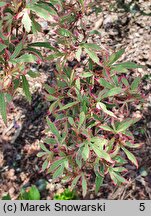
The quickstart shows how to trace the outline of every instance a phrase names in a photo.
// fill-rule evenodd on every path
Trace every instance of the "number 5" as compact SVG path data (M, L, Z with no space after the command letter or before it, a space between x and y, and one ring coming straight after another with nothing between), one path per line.
M144 211L145 209L145 203L140 203L139 208L140 211Z

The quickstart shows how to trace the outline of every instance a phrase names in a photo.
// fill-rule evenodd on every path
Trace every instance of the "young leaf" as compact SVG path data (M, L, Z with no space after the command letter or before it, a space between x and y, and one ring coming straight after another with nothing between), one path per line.
M23 90L28 101L31 103L31 94L29 88L29 84L27 80L25 75L22 75L22 82Z
M2 117L5 124L7 123L7 117L6 106L5 97L3 92L0 92L0 113Z
M122 149L125 153L128 159L138 168L138 163L134 155L124 147L121 147Z

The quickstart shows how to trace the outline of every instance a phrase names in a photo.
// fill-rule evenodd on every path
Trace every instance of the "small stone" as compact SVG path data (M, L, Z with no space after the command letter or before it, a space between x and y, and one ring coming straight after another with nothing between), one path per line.
M50 190L52 193L55 189L55 184L49 183L51 184L48 183L46 187L46 189Z

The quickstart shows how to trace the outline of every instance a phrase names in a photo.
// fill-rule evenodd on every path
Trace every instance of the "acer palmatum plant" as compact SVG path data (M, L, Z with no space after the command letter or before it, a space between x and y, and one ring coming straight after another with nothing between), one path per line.
M29 63L45 61L55 61L56 67L54 71L55 78L51 86L45 85L47 93L47 100L51 102L47 122L52 135L49 137L40 145L42 150L37 156L45 158L42 168L53 175L53 178L62 178L70 183L72 189L78 185L82 187L84 197L88 190L87 185L92 173L95 174L95 191L98 192L103 182L106 175L110 175L113 182L117 185L128 182L121 174L127 171L124 166L127 162L126 158L138 168L137 160L131 151L132 148L138 148L142 144L136 144L133 136L129 128L140 119L131 117L129 108L130 104L136 104L143 100L142 96L139 89L140 77L136 77L131 83L126 75L129 69L133 69L142 67L130 62L117 63L118 59L123 55L124 49L112 54L106 49L100 45L93 42L93 38L98 31L88 31L86 25L88 11L93 11L93 1L85 1L81 0L77 1L54 1L14 1L7 4L4 2L0 3L2 20L0 24L2 28L0 45L1 49L0 57L1 65L1 81L0 97L1 113L6 123L6 106L9 95L13 95L16 89L22 86L25 93L29 101L31 101L29 86L26 75L36 76L29 69ZM34 34L43 30L38 22L38 17L46 20L54 29L55 34L51 36L52 41L55 41L56 47L48 41L31 43L28 38L29 34ZM42 55L40 50L41 46L52 51L48 56Z

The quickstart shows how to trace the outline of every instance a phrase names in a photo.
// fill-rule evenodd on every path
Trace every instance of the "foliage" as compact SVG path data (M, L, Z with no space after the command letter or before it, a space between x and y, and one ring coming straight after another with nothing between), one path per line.
M60 194L55 194L54 196L54 200L73 200L77 199L77 195L76 195L75 191L72 191L68 189L66 189Z
M39 191L35 185L34 185L29 188L24 189L24 188L21 189L20 194L17 199L18 200L40 200L40 195ZM5 195L2 197L2 200L11 200L11 198L9 194Z
M71 189L75 188L77 185L82 187L84 197L88 190L88 183L91 175L95 174L96 193L98 192L103 182L106 175L110 175L113 182L118 185L122 183L126 183L126 179L121 174L127 170L123 167L126 162L125 157L138 168L137 160L130 149L142 146L134 142L134 138L129 128L140 119L131 118L129 111L129 105L138 103L143 100L139 87L140 81L139 77L130 82L127 75L129 70L141 67L143 67L131 62L116 63L124 53L124 49L112 54L100 45L93 43L93 36L99 32L87 30L86 19L89 11L91 11L91 1L69 1L57 0L43 1L39 0L23 1L14 0L7 4L5 2L1 3L1 11L2 19L0 23L1 27L0 52L0 62L1 66L0 77L0 100L1 114L6 123L6 104L9 103L8 95L13 96L18 87L22 87L25 94L29 102L31 101L31 95L29 90L28 75L34 77L30 70L30 64L36 62L39 64L42 61L55 62L56 67L54 71L55 78L52 86L44 85L47 92L47 99L51 104L49 110L50 115L47 116L47 124L52 135L49 137L40 145L42 150L37 156L45 158L42 168L53 175L53 179L60 178L71 183ZM43 31L38 21L39 17L46 20L54 29L55 35L50 38L56 42L56 46L48 41L31 43L28 35ZM41 50L42 46L50 51L49 55L45 56Z

